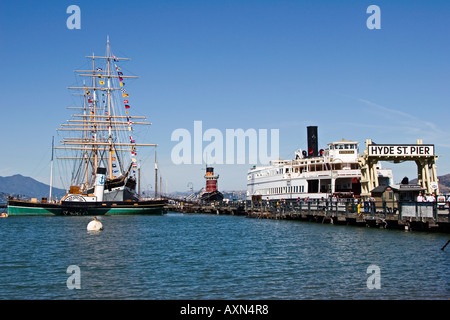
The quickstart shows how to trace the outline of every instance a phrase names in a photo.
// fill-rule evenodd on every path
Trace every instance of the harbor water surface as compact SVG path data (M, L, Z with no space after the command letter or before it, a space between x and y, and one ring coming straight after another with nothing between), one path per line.
M85 229L93 217L11 217L0 220L0 299L148 299L152 300L245 299L299 300L306 299L450 299L450 247L440 250L449 238L446 234L399 231L358 227L326 225L307 222L251 219L240 216L231 216L169 213L163 216L112 216L98 217L105 229L99 232L90 232ZM73 276L68 266L79 266L79 289L69 289L68 279ZM370 286L368 280L373 274L367 270L372 265L379 267L379 290Z

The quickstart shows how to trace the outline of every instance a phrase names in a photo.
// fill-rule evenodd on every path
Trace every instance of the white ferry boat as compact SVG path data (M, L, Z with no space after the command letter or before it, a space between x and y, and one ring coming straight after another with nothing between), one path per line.
M359 155L358 142L345 140L328 143L328 149L318 149L317 138L317 126L307 127L308 135L308 151L299 149L295 153L295 160L272 160L268 166L254 167L248 171L247 184L247 199L254 199L271 200L278 199L317 199L333 197L359 197L361 193L361 169L358 159ZM377 164L377 172L379 185L389 185L393 183L392 169L382 169L380 164Z

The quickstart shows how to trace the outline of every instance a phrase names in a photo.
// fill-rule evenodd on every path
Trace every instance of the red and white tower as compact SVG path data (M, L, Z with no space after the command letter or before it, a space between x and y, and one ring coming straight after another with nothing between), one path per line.
M222 193L218 191L217 182L219 175L214 175L214 171L213 167L206 167L206 173L204 177L205 177L206 181L206 187L204 192L201 196L202 200L207 202L216 201L222 201L223 199L223 195Z
M219 175L214 175L214 168L212 167L207 167L205 176L204 176L206 180L206 187L205 192L208 193L213 192L218 190L217 185L217 181L219 177Z

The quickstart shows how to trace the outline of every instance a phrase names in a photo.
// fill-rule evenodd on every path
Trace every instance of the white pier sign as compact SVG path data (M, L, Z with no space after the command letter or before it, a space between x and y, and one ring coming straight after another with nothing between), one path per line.
M411 145L376 145L372 144L368 146L368 155L371 156L419 156L417 157L423 156L425 157L434 155L434 145L425 145L421 144Z

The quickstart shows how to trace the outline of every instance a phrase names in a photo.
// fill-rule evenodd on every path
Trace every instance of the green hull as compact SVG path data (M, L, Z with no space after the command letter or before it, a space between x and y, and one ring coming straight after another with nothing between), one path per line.
M24 201L12 201L8 202L7 210L8 216L48 216L65 215L70 216L93 215L137 215L149 214L160 215L166 213L165 202L156 200L157 201L148 201L141 203L105 203L97 205L92 205L78 204L74 205L48 204L35 203Z
M62 211L61 209L50 209L35 207L12 206L8 206L7 209L8 216L47 216L60 215Z

